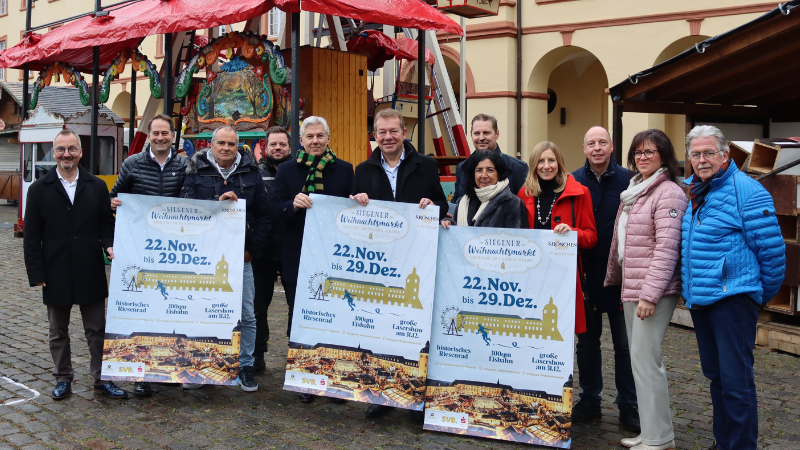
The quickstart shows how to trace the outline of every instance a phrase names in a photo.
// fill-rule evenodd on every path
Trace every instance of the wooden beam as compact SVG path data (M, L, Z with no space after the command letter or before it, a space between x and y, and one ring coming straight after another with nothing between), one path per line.
M707 48L703 54L691 55L683 60L657 71L646 77L640 78L636 84L623 85L620 93L623 99L629 99L653 89L666 83L688 75L692 72L707 66L723 58L746 48L754 42L774 38L780 39L780 35L800 24L800 14L791 14L787 16L780 16L757 25L750 29L730 37Z
M795 30L787 35L787 40L779 45L774 45L773 41L756 43L747 49L719 60L715 61L675 79L666 81L662 84L649 90L646 95L648 101L687 101L671 97L676 93L695 91L712 87L725 80L738 77L755 70L764 69L777 60L785 59L790 60L795 59L800 49L800 30Z
M768 117L768 111L761 108L753 107L713 105L681 103L661 102L640 102L627 100L629 101L614 102L623 105L626 112L669 114L692 115L709 115L739 117Z
M785 78L793 79L800 68L800 59L794 58L779 65L774 62L760 70L751 70L744 74L733 75L707 88L690 93L692 103L707 103L740 104L731 100L740 92L745 92L749 89L768 89L770 84ZM745 99L752 98L745 95ZM721 96L725 98L717 98Z
M756 84L751 84L747 87L739 89L733 93L727 96L729 100L724 103L726 104L768 106L773 103L780 102L784 97L785 92L800 85L800 81L795 76L777 76ZM779 96L770 103L764 101L768 98L772 98L775 96Z
M770 107L787 102L794 102L795 107L800 111L800 104L797 100L800 96L800 80L794 78L791 85L784 86L779 89L774 91L767 95L762 96L755 99L754 103L761 107Z
M328 27L330 34L330 39L333 49L339 51L347 51L340 20L338 16L326 15L326 19Z

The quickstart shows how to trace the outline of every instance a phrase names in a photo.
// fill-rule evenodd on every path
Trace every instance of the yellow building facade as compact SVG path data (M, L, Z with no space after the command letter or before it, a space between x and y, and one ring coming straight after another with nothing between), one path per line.
M221 259L216 265L214 274L198 274L191 272L155 271L142 270L137 273L137 285L147 289L158 289L160 283L166 286L167 290L217 291L226 292L234 292L228 281L229 265L223 255Z
M375 283L361 282L339 278L328 278L326 282L326 288L329 288L331 297L340 298L345 298L345 290L350 294L354 301L423 309L419 296L420 277L413 268L412 273L407 276L404 288L387 286L382 284Z
M568 169L573 170L583 165L582 140L586 130L593 125L601 125L611 129L612 105L606 90L635 73L664 61L703 40L741 25L776 7L780 3L755 0L677 0L653 2L633 0L500 0L499 16L466 20L466 105L462 105L467 119L465 129L469 132L469 119L477 113L492 114L499 120L499 145L505 153L516 155L518 147L525 161L535 144L543 140L553 140L564 152ZM687 117L679 115L625 113L623 117L623 158L635 132L651 128L662 128L670 136L681 161ZM32 12L32 24L36 26L93 10L94 2L90 0L49 0L36 2ZM24 1L8 1L4 12L0 11L0 46L12 47L20 41L25 21ZM460 47L457 36L437 33L444 61L457 97L460 93L459 55ZM127 72L112 82L108 106L123 119L129 120L131 75ZM723 124L719 127L732 139L760 138L761 124ZM163 37L149 35L138 48L160 68L163 63ZM517 32L521 30L521 140L516 141ZM393 83L386 74L395 71L389 62L375 78L373 98L390 95ZM140 74L137 78L136 116L141 116L150 97L147 79ZM318 16L303 13L301 17L301 45L309 45L314 39L309 30L317 25ZM800 131L797 124L770 124L771 135L797 135ZM278 23L265 15L260 18L260 33L270 35L277 43L280 32L268 23ZM21 81L21 70L7 69L0 74L7 81ZM428 131L424 153L433 152L432 134ZM221 31L217 28L199 33L216 35ZM245 24L232 24L234 30L241 31ZM517 20L517 7L521 9L521 21ZM324 37L321 45L328 45L330 38ZM282 48L289 46L286 41L278 42ZM450 15L458 23L460 17Z

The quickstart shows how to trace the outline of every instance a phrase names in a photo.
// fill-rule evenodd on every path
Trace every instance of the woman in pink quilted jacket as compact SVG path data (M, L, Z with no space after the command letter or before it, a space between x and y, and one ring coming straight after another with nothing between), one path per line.
M622 298L641 423L641 433L638 437L622 439L621 444L636 450L661 450L675 448L665 368L662 359L662 343L671 317L678 301L681 286L680 269L681 223L688 204L686 195L676 182L681 173L670 140L662 130L652 129L638 133L634 138L628 154L628 166L637 172L620 196L621 202L615 225L605 285L622 285Z

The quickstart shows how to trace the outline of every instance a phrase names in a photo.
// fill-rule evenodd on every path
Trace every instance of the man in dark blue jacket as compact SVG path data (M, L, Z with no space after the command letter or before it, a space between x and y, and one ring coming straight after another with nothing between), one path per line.
M192 156L187 167L187 175L181 193L181 197L202 200L237 201L240 197L246 201L246 222L242 294L241 333L241 346L239 358L239 380L242 391L253 392L259 389L253 374L254 360L253 356L256 337L256 321L254 311L254 284L251 260L260 256L264 250L270 225L268 202L262 179L255 162L247 151L238 149L238 134L231 126L224 126L215 130L212 136L210 151L198 151ZM200 387L197 385L184 385L184 388Z
M509 178L509 188L515 196L524 185L529 171L528 166L525 162L502 152L497 143L499 136L499 132L496 118L490 115L484 114L478 114L472 119L471 128L471 137L473 141L475 151L480 150L490 150L499 153L503 159L512 171L512 175ZM456 168L456 179L454 195L450 201L455 204L466 193L466 180L463 174L464 164L467 161L462 161Z
M602 416L600 395L603 387L602 370L602 356L600 344L603 312L607 314L615 353L615 382L618 392L616 400L620 413L620 422L632 431L639 431L640 427L635 384L632 373L624 315L621 309L621 286L604 287L604 283L617 212L620 204L620 193L628 188L632 172L617 164L613 156L613 144L607 129L596 126L589 129L585 136L583 149L587 159L585 165L572 173L576 180L589 189L592 197L593 209L597 230L597 244L593 249L581 251L585 280L583 288L586 305L587 333L577 334L577 362L580 376L581 400L573 407L572 420L577 423Z

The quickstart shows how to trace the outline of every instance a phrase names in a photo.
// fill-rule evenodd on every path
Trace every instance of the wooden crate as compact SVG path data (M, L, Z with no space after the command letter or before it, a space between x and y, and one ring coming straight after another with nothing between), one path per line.
M797 287L782 285L778 292L768 303L764 305L764 309L770 311L790 315L795 315L797 312L797 297L798 291Z
M750 163L750 157L753 150L753 142L747 141L729 141L730 156L736 164L740 171L746 172Z
M798 243L798 216L782 215L777 215L778 224L781 230L781 233L786 243Z
M771 171L775 168L775 164L780 148L776 146L765 143L761 143L757 139L754 143L752 153L750 156L750 162L748 167L750 171L760 173L766 173Z
M783 351L797 355L800 355L800 327L787 324L783 324L770 322L759 322L757 326L756 344L770 349Z
M781 175L779 174L759 180L762 185L772 195L775 206L776 214L794 216L798 215L798 177L793 175Z
M355 166L366 159L368 155L367 100L367 80L366 55L308 46L300 47L299 63L300 96L305 99L305 116L320 116L326 119L331 130L330 148L343 160L350 162ZM282 51L288 66L291 62L291 49Z

